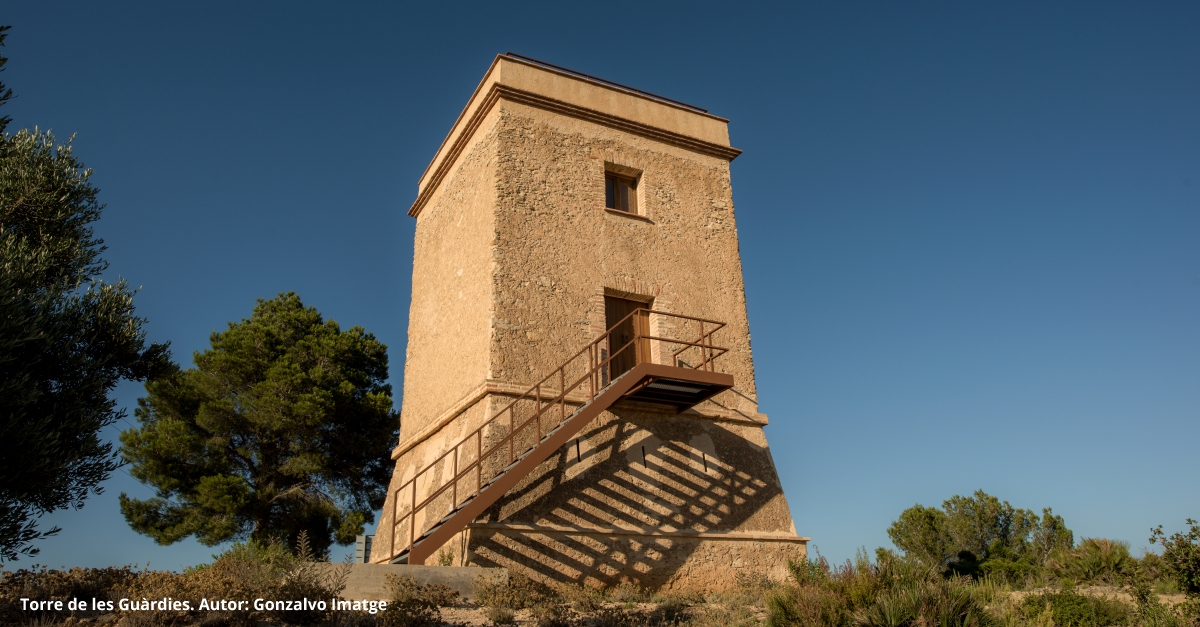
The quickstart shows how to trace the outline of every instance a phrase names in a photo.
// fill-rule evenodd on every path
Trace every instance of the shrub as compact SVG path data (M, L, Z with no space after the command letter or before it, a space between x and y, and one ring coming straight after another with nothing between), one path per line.
M531 608L531 616L535 623L536 627L566 627L570 624L569 617L569 613L565 605L559 602L547 600Z
M768 627L790 627L794 626L815 627L841 627L849 623L849 614L846 600L827 588L816 585L798 585L786 587L771 594L767 601L768 616L767 621Z
M660 598L651 618L653 622L660 623L674 624L682 622L689 618L689 609L698 601L693 596L678 594L672 594Z
M871 563L864 551L859 551L855 560L833 568L822 558L789 564L792 581L775 589L768 597L768 626L773 627L847 627L852 624L861 627L986 627L997 622L987 610L987 604L995 595L995 586L986 581L978 583L966 578L943 578L939 567L909 558L902 559L889 552L878 552L878 563Z
M1162 530L1161 525L1152 531L1150 543L1159 543L1163 547L1162 562L1164 572L1173 579L1181 590L1187 595L1200 595L1200 523L1192 519L1187 519L1186 524L1190 526L1187 534L1178 532L1168 537Z
M1047 563L1047 568L1057 577L1080 583L1086 582L1091 583L1120 584L1136 572L1138 565L1136 560L1130 555L1128 543L1100 538L1089 538L1073 549L1060 551L1051 556Z
M440 626L439 597L442 591L429 591L427 587L418 585L412 577L389 574L386 578L390 601L385 611L378 615L381 623L389 627L436 627Z
M20 598L41 599L58 599L69 600L73 598L106 600L126 589L141 574L127 565L120 567L94 568L72 568L68 570L51 570L43 566L36 566L32 569L0 572L0 623L11 624L31 619L31 613L21 610ZM45 612L32 617L36 619L63 618L73 613L65 610L61 612ZM73 612L85 616L94 612Z
M1135 622L1141 627L1184 627L1185 623L1179 615L1163 604L1154 591L1154 586L1151 579L1140 573L1138 577L1132 579L1129 586L1129 590L1136 604L1134 612Z
M1130 606L1113 599L1080 595L1072 591L1031 595L1025 598L1022 604L1023 614L1027 617L1032 617L1042 613L1048 607L1054 623L1059 627L1104 627L1127 624L1131 616Z
M760 621L753 613L744 607L715 607L710 605L701 611L692 614L691 619L688 623L691 627L758 627Z
M633 583L626 581L609 590L608 597L615 601L623 603L637 603L646 601L649 597L644 589Z
M768 596L781 585L761 574L738 573L735 578L735 585L728 589L710 594L705 598L706 603L722 605L731 608L751 606L765 608ZM710 620L710 617L702 620Z
M562 586L557 592L559 597L575 611L585 614L594 612L601 608L605 600L605 595L603 590L586 585L576 584Z
M192 611L155 612L153 619L166 622L179 622L209 617L210 613L199 610L201 599L251 600L257 598L284 600L281 582L294 568L296 560L279 545L266 545L253 542L245 544L237 544L218 556L213 563L188 569L181 574L158 571L143 573L128 589L128 597L154 599L167 597L191 602ZM266 613L249 609L238 611L212 612L210 616L223 624L249 626L266 617ZM130 612L127 618L139 620L152 616L144 612ZM288 617L302 620L307 617Z
M633 617L616 608L603 608L592 618L592 627L633 627L634 623Z
M936 580L908 580L879 595L875 601L855 614L854 623L862 627L898 627L915 624L936 625L943 627L985 627L994 623L994 618L987 612L982 598L977 593L973 584L964 579Z
M501 577L478 576L472 584L478 604L490 607L500 607L515 610L530 608L549 601L556 600L557 596L552 589L521 574L512 572L506 581Z
M381 624L379 614L371 614L367 612L356 611L337 612L336 621L332 624L338 627L379 627Z
M507 607L495 606L489 606L485 613L488 620L494 625L513 625L516 623L515 618L515 614L513 610Z
M299 625L311 625L325 621L329 616L329 610L253 610L204 612L199 609L201 599L252 600L258 598L281 601L306 599L327 600L341 594L349 573L349 565L336 566L312 561L305 539L300 538L300 556L291 555L279 544L263 544L252 541L245 544L237 544L215 558L214 563L187 569L181 574L166 572L145 572L129 586L128 597L153 599L167 597L191 602L192 610L160 613L156 618L167 622L201 620L224 625L253 625L264 619ZM133 612L129 616L145 616L144 612Z

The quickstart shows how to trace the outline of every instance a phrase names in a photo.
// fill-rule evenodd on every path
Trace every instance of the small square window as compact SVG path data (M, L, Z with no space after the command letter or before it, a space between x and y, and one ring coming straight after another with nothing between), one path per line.
M635 214L638 213L636 192L637 182L634 178L608 172L605 176L605 196L606 208Z

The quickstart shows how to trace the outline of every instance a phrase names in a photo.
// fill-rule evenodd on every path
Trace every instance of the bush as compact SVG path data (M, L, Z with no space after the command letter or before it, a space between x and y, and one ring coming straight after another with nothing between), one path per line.
M703 600L709 604L721 605L730 608L743 608L749 606L766 608L768 596L779 587L779 583L771 580L764 575L751 575L739 573L735 579L735 585L728 589L710 594ZM713 618L709 617L702 620L709 620Z
M649 596L644 589L637 585L626 581L609 590L608 595L613 601L624 603L640 603L648 600Z
M897 627L916 624L950 627L985 627L994 623L994 618L988 612L974 585L965 579L906 581L879 595L875 601L855 614L854 623L862 627Z
M311 561L311 553L302 537L299 556L290 555L280 544L263 544L252 541L245 544L237 544L218 556L213 563L188 569L181 574L166 572L144 572L128 589L128 597L153 599L167 597L191 602L192 611L163 612L158 618L167 622L207 619L226 625L253 625L262 620L284 621L296 625L311 625L326 621L330 610L311 610L293 611L281 610L257 611L250 608L239 611L204 612L199 609L201 599L252 600L258 598L282 601L308 599L327 600L340 594L344 588L349 571L349 565L338 567ZM130 616L144 616L141 611Z
M1106 627L1126 624L1131 616L1131 607L1114 599L1081 595L1072 591L1039 594L1026 597L1022 603L1022 613L1031 619L1049 609L1055 625L1059 627Z
M767 620L768 627L790 627L794 626L813 627L840 627L849 624L849 614L846 600L827 588L816 585L798 585L786 587L771 594L767 602L768 615Z
M553 601L543 601L543 602L531 608L531 616L535 623L536 627L566 627L570 624L569 617L569 613L565 605L559 602Z
M34 620L54 621L72 615L83 619L103 612L98 611L54 612L32 616L20 609L19 598L69 600L73 598L106 600L170 598L191 603L190 611L146 612L129 612L123 617L127 623L200 623L214 627L221 625L252 625L261 620L285 621L293 625L311 625L326 621L330 612L317 610L291 611L201 611L201 599L252 600L258 598L273 600L328 600L342 593L349 573L349 565L339 567L313 561L305 539L301 538L299 555L293 556L277 544L238 544L216 557L213 563L188 569L181 573L158 571L135 571L131 566L102 568L75 568L65 571L40 568L0 573L0 623L9 624Z
M1190 526L1187 534L1178 532L1168 537L1162 530L1161 525L1152 531L1150 543L1159 543L1163 548L1162 563L1164 572L1173 579L1181 590L1187 595L1200 595L1200 523L1192 519L1187 519L1186 524Z
M693 614L688 624L692 627L759 627L759 621L755 615L744 607L717 607L709 606Z
M512 625L516 624L514 611L510 608L498 606L489 606L485 613L488 620L494 625L502 626L503 625Z
M592 627L634 627L634 622L633 617L616 608L602 608L593 618L592 623Z
M389 574L386 578L390 601L386 610L379 614L381 623L389 627L438 627L440 623L439 602L445 602L444 586L438 586L434 589L418 585L412 577Z
M43 566L36 566L32 569L0 572L0 623L12 624L28 620L65 618L69 614L86 615L100 612L47 612L31 616L29 612L21 610L20 598L69 600L73 598L107 600L125 590L141 574L127 565L120 567L94 568L72 568L68 570L51 570Z
M152 615L142 612L131 612L127 617L132 620L155 620L163 622L189 621L210 615L199 609L201 599L251 600L256 598L279 599L279 583L290 570L294 558L277 545L263 545L252 542L248 544L238 544L217 557L213 563L188 569L181 574L161 571L146 572L129 586L128 595L130 599L155 599L167 597L190 602L193 609L189 611L156 612ZM225 625L253 625L261 618L265 618L264 613L248 609L241 611L227 611L211 614Z
M484 606L506 608L516 610L530 608L551 601L557 601L557 596L552 589L521 574L512 572L506 581L501 577L478 576L472 584L478 603Z
M1130 555L1128 543L1100 538L1089 538L1073 549L1060 551L1052 555L1047 562L1047 569L1057 577L1079 583L1101 583L1113 585L1119 585L1136 572L1138 565L1137 561Z
M577 584L573 585L565 585L558 590L558 596L575 611L584 614L595 612L601 608L605 600L605 594L603 590L586 585Z
M685 621L690 617L688 609L696 603L696 598L685 595L674 594L660 598L651 618L655 623L677 624Z
M1154 591L1156 584L1163 582L1155 582L1143 572L1130 581L1129 590L1137 606L1134 612L1135 623L1141 627L1184 627L1186 623L1179 614L1163 604Z
M793 580L769 593L767 622L770 627L908 627L916 625L934 627L986 627L998 622L986 609L994 594L994 586L988 582L978 583L966 578L943 578L939 567L910 559L901 559L888 552L880 552L878 562L873 564L861 550L854 561L832 569L823 558L788 564Z

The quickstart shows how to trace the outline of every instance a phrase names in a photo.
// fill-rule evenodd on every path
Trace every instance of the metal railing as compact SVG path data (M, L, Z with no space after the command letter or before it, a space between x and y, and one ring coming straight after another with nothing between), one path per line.
M595 399L612 382L638 363L651 362L704 371L716 372L714 360L729 351L713 343L713 334L726 323L647 309L636 309L575 354L422 469L393 492L392 558L411 550L418 540L461 506L481 493L487 486L583 406ZM628 330L631 338L615 348L613 338L623 337ZM448 464L449 479L441 480ZM427 496L419 499L422 486Z

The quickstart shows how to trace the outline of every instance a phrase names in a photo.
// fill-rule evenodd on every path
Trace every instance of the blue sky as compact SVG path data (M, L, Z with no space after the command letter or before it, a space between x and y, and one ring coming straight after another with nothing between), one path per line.
M362 325L388 344L397 396L402 378L414 223L406 214L421 173L496 53L511 50L699 105L729 119L732 144L746 152L731 165L762 411L772 418L766 433L798 528L830 559L846 559L859 547L890 546L884 530L904 508L982 489L1023 508L1053 507L1080 537L1110 537L1145 548L1151 525L1177 529L1200 512L1196 446L1200 437L1200 36L1198 3L607 3L423 3L24 3L6 5L0 23L14 25L7 43L11 130L34 125L77 136L75 153L91 168L108 208L97 229L109 247L110 274L142 287L136 301L153 341L170 341L183 364L229 321L248 317L255 299L291 289L343 326ZM119 471L83 509L47 516L63 533L42 543L41 563L56 566L138 563L173 569L207 560L215 549L189 541L163 548L127 529L115 503L118 492L147 496L150 491ZM131 408L142 387L127 383L116 396Z

